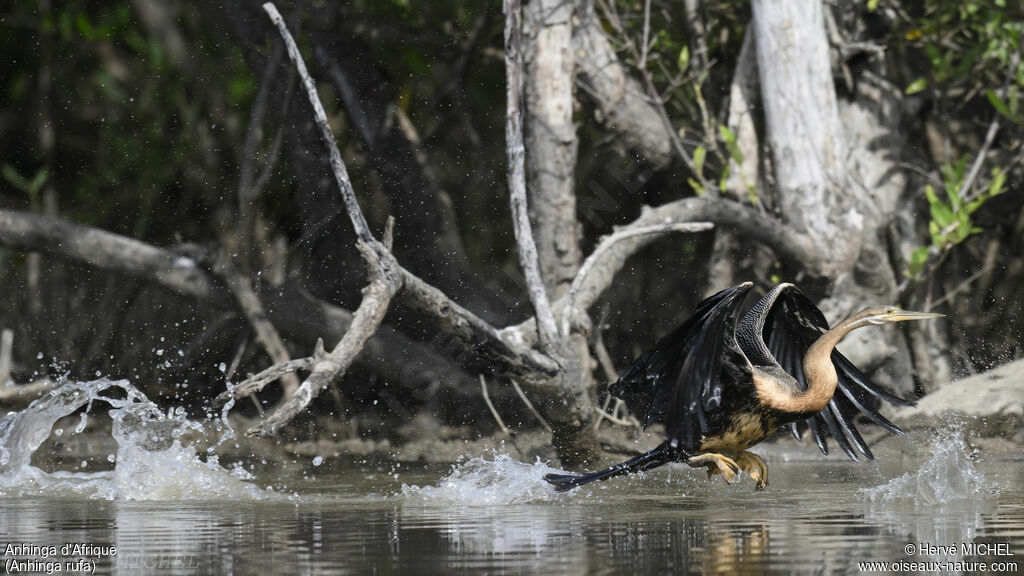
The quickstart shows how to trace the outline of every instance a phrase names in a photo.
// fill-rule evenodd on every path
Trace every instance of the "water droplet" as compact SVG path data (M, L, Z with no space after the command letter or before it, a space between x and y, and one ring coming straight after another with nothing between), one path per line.
M59 428L55 430L54 431L54 435L59 437L63 435L64 430Z
M108 454L107 459L107 461L112 463L116 461L116 456L113 454Z
M87 466L87 462L86 460L82 460L80 466L82 468L86 468Z
M218 368L222 373L226 373L227 367L227 365L223 362L219 364Z
M155 351L158 356L162 356L164 354L164 350L162 349L159 349Z
M322 457L318 455L312 460L313 465L316 466L320 466L323 462L323 457Z
M38 359L43 359L44 356L42 352L39 352L36 357Z

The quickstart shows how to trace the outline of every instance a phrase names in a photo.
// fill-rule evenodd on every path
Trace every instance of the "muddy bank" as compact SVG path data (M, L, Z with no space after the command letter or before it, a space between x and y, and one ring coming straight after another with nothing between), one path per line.
M1024 360L1019 360L996 368L987 372L947 383L931 394L919 400L916 407L899 409L894 412L892 420L906 430L929 429L943 426L951 422L958 422L971 437L1001 438L1019 445L1024 444Z

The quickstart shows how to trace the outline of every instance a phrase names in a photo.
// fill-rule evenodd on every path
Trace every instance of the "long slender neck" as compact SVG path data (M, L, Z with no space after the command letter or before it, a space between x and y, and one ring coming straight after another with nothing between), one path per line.
M832 398L838 383L837 373L831 359L831 355L837 344L851 331L862 326L866 325L859 315L845 320L826 332L813 343L804 356L804 373L807 383L807 389L795 395L795 399L807 406L807 411L819 411L825 407Z

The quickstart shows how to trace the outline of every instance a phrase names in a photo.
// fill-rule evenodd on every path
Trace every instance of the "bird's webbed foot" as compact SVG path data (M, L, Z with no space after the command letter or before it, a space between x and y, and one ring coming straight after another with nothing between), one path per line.
M699 467L703 466L707 467L707 473L709 479L720 473L727 484L735 482L740 472L740 468L734 460L721 454L713 453L704 453L689 458L687 462L691 467Z
M755 482L755 490L759 491L765 489L768 484L768 469L760 457L753 453L748 451L743 451L736 456L735 461L739 468L746 472Z

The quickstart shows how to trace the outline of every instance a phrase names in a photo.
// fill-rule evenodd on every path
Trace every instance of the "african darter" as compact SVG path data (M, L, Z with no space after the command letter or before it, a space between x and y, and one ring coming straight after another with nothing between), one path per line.
M822 452L828 454L827 434L831 434L849 457L858 460L850 442L870 460L874 457L853 423L859 412L888 431L902 435L902 431L877 411L874 399L905 406L914 404L890 394L869 380L834 347L850 332L860 327L942 317L938 314L906 311L894 306L868 307L830 329L821 311L793 284L780 284L765 295L737 322L751 282L721 291L703 301L687 321L663 338L626 370L609 391L623 399L646 426L654 422L663 422L667 439L655 449L605 470L584 474L550 474L544 477L560 492L590 482L649 469L671 462L685 462L694 467L707 467L709 477L718 473L730 484L743 469L755 480L757 491L768 485L768 471L760 457L746 450L787 425L799 439L802 430L808 428Z

